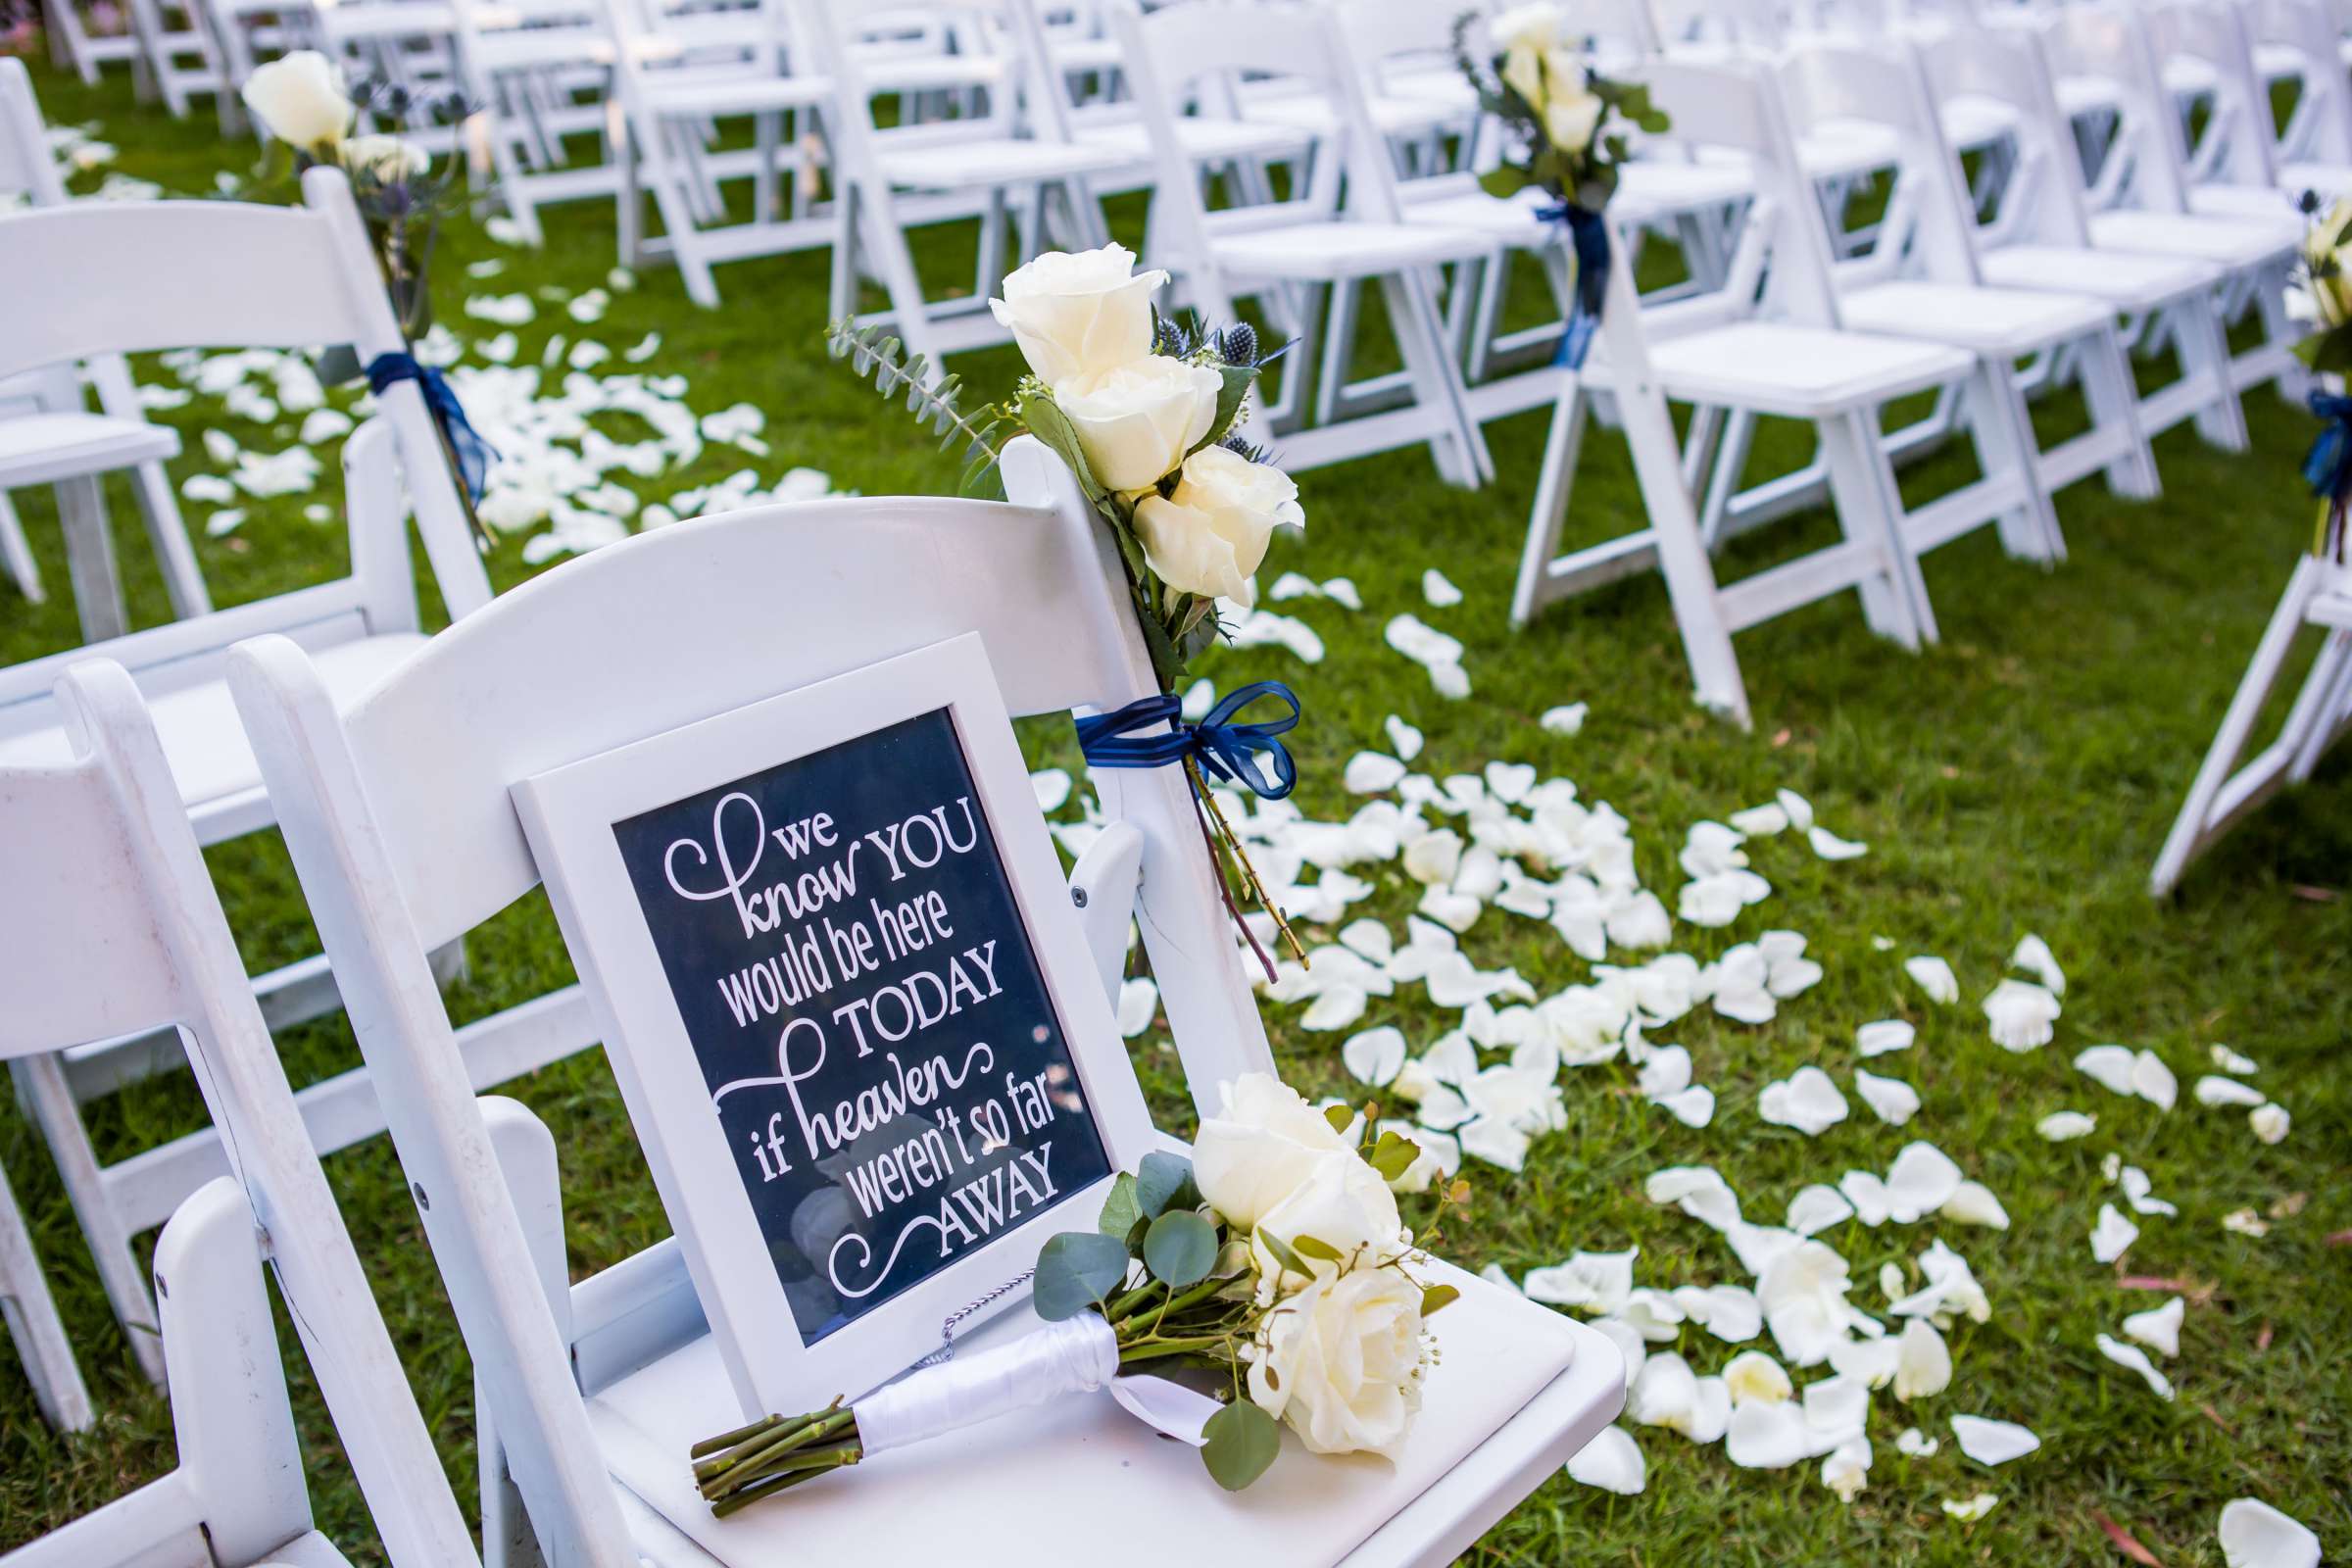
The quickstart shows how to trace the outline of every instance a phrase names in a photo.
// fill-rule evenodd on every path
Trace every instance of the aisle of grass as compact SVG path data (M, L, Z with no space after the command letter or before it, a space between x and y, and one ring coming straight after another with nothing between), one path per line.
M1694 711L1663 590L1649 578L1565 605L1518 635L1504 615L1544 427L1540 414L1491 428L1501 482L1478 495L1443 488L1420 452L1306 475L1307 534L1279 542L1267 568L1355 579L1367 609L1289 604L1330 646L1313 666L1272 648L1214 656L1211 677L1287 679L1312 715L1298 744L1309 814L1348 812L1339 770L1394 711L1428 731L1423 767L1440 775L1505 758L1572 778L1633 821L1644 881L1670 899L1684 828L1794 787L1871 855L1844 866L1814 861L1793 839L1758 848L1776 896L1728 933L1677 928L1676 945L1704 958L1771 925L1805 931L1829 977L1761 1031L1696 1013L1671 1031L1722 1098L1714 1126L1694 1133L1642 1102L1622 1065L1569 1074L1567 1131L1541 1140L1522 1176L1474 1167L1479 1201L1448 1250L1518 1273L1584 1249L1641 1248L1643 1285L1739 1278L1717 1239L1642 1199L1641 1178L1665 1164L1715 1164L1759 1215L1849 1166L1880 1168L1913 1135L1932 1139L1998 1192L2017 1223L2008 1234L1943 1229L1990 1292L1993 1322L1956 1329L1954 1388L1907 1415L1947 1440L1933 1459L1902 1458L1882 1397L1871 1489L1848 1508L1804 1471L1753 1476L1665 1432L1642 1431L1649 1491L1620 1499L1554 1479L1476 1549L1474 1561L1547 1563L2089 1562L2117 1560L2093 1515L2121 1520L2169 1566L2220 1562L2213 1518L2230 1496L2260 1495L2347 1546L2352 1250L2327 1241L2352 1227L2343 1042L2352 1018L2352 785L2342 759L2247 824L2165 906L2144 897L2146 867L2310 523L2296 469L2310 421L2266 392L2249 402L2257 450L2229 458L2180 430L2159 443L2164 499L2134 506L2080 486L2059 502L2074 559L2052 573L2008 562L1985 534L1937 554L1928 572L1945 642L1917 658L1871 639L1850 600L1815 607L1740 638L1758 721L1746 735ZM723 307L698 312L667 273L650 273L591 330L617 347L662 332L652 371L686 375L698 411L748 401L768 414L766 478L805 464L864 494L945 492L955 472L901 416L821 357L825 259L808 255L722 269ZM136 1380L38 1137L0 1110L0 1158L28 1211L104 1418L87 1438L51 1436L13 1366L0 1365L0 1547L20 1543L159 1473L172 1462L167 1407ZM460 1494L473 1491L471 1377L390 1152L379 1139L328 1164ZM555 1127L564 1152L574 1270L598 1268L665 1233L602 1056L591 1054L512 1087ZM2086 1247L2108 1151L2145 1168L2181 1217L2148 1222L2128 1271L2186 1281L2192 1302L2170 1405L2095 1355L2091 1337L2156 1298L2120 1289ZM1851 1121L1814 1142L1757 1120L1755 1090L1811 1059L1845 1073L1856 1024L1897 1014L1921 1023L1921 1045L1899 1067L1927 1099L1910 1130ZM2108 1039L2157 1048L2188 1082L2216 1040L2248 1054L2296 1122L2282 1147L2258 1146L2240 1113L2125 1103L2071 1069L2074 1051ZM200 120L176 125L116 84L89 91L34 65L53 122L98 121L126 172L192 193L251 160ZM258 504L237 533L196 543L217 598L235 603L329 574L341 558L340 528L305 521L315 497ZM463 326L464 263L503 256L496 291L600 286L614 255L609 210L562 210L544 253L503 250L472 231L448 236L442 316ZM315 947L279 844L265 834L209 856L251 963L282 962ZM529 900L480 933L452 1009L473 1017L562 983L568 969L542 902ZM2057 1045L2023 1057L1993 1048L1975 1005L2023 933L2044 935L2071 975ZM101 1150L112 1158L198 1123L195 1096L183 1080L147 1084L95 1107ZM297 1375L320 1524L365 1561L380 1561L314 1391ZM1466 941L1484 965L1512 962L1546 995L1589 974L1543 927L1491 915ZM1474 695L1448 704L1378 633L1404 610L1464 640ZM1619 533L1640 514L1621 445L1598 438L1576 500L1580 531ZM2026 1420L2044 1451L1992 1474L1961 1458L1942 1424L1954 1412ZM1334 1036L1306 1035L1279 1008L1268 1019L1286 1073L1309 1092L1348 1093ZM72 645L71 606L35 609L0 590L0 661ZM1881 1263L1915 1256L1928 1229L1834 1232L1868 1306ZM289 1032L282 1045L299 1077L355 1059L340 1017ZM1895 965L1911 952L1941 953L1961 972L1962 1004L1931 1009ZM1137 1053L1165 1124L1189 1123L1171 1052L1153 1036ZM197 431L220 422L262 450L293 439L187 409L181 476L205 467ZM134 528L122 538L136 618L160 620L163 598ZM2032 1123L2062 1104L2099 1113L2096 1138L2046 1146ZM1421 1047L1448 1023L1415 996L1375 1009ZM53 582L66 574L46 498L17 498ZM1398 924L1419 891L1389 864L1366 910ZM1573 740L1538 729L1544 709L1584 699L1593 711ZM1018 362L1004 351L958 362L973 385L1008 384ZM1982 1524L1956 1525L1936 1505L1988 1489L2003 1499ZM1460 608L1432 611L1418 586L1436 564L1468 593ZM2224 1231L2221 1216L2249 1206L2277 1217L2262 1241ZM745 466L715 451L648 499ZM1030 730L1039 761L1070 760L1060 731ZM528 574L513 542L491 562L501 587ZM523 329L526 361L554 326ZM1687 1345L1712 1370L1727 1348Z

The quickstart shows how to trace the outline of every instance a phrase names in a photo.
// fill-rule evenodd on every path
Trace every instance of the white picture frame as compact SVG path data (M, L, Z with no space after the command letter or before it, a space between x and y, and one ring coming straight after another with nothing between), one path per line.
M1051 1234L1094 1228L1112 1179L1156 1146L1149 1112L1082 931L981 638L969 633L518 781L511 790L570 954L597 1017L607 1053L745 1416L817 1408L838 1395L857 1397L939 1347L943 1320L1024 1274ZM1105 1176L1060 1196L814 1341L805 1343L685 1021L615 828L670 805L944 710L949 717L1108 1166ZM1023 1298L1013 1290L990 1309Z

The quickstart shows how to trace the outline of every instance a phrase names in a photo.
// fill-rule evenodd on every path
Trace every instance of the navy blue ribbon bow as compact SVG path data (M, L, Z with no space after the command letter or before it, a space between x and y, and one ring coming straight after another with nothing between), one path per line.
M1298 699L1286 684L1264 680L1242 687L1221 700L1199 724L1183 720L1179 699L1166 694L1140 700L1111 712L1080 717L1075 726L1087 763L1103 768L1149 768L1179 764L1191 758L1210 776L1243 785L1264 800L1279 800L1291 795L1297 781L1296 761L1278 737L1294 729L1301 719ZM1245 723L1234 722L1241 711L1264 697L1285 705L1289 710L1278 718ZM1160 734L1140 733L1164 723L1168 729Z
M2307 400L2311 413L2326 422L2304 462L2302 470L2314 494L2339 504L2346 500L2347 485L2352 485L2352 398L2314 389Z
M1600 319L1605 300L1611 254L1604 215L1566 199L1538 210L1538 218L1546 222L1566 224L1576 264L1573 304L1555 364L1571 368L1581 368Z
M370 390L379 397L391 386L402 381L416 381L434 419L455 458L470 498L478 504L485 492L487 469L496 454L469 421L440 369L420 364L411 353L395 352L379 355L366 368Z

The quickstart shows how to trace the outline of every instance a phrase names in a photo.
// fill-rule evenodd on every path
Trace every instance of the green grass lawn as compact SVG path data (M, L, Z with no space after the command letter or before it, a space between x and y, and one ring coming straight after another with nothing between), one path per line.
M1824 1236L1853 1266L1856 1305L1879 1310L1878 1272L1942 1238L1968 1257L1992 1300L1991 1322L1956 1326L1951 1390L1909 1408L1877 1396L1870 1489L1846 1506L1804 1468L1751 1474L1665 1430L1642 1429L1648 1491L1622 1498L1553 1478L1470 1554L1477 1561L1655 1564L2118 1562L2102 1514L2171 1566L2222 1562L2214 1521L2226 1499L2257 1495L2307 1523L2339 1553L2352 1544L2352 1098L2339 1063L2352 1013L2352 781L2341 758L2253 818L2162 906L2145 897L2147 868L2312 520L2297 467L2312 421L2266 391L2249 399L2256 450L2232 458L2178 429L2158 443L2164 498L2131 505L2086 484L2059 498L2073 560L2053 572L2007 561L1987 532L1938 552L1927 568L1944 642L1917 657L1871 638L1850 596L1782 618L1738 640L1758 722L1745 734L1695 710L1664 591L1649 577L1567 604L1516 634L1505 613L1546 422L1540 413L1491 426L1500 482L1475 495L1443 487L1420 450L1302 476L1308 532L1278 541L1266 572L1353 577L1366 609L1288 603L1330 646L1315 665L1271 647L1214 654L1204 670L1223 687L1265 676L1293 683L1311 716L1296 740L1310 816L1352 811L1339 772L1395 712L1429 734L1419 767L1440 776L1510 759L1567 777L1633 822L1643 881L1672 903L1685 829L1794 788L1869 856L1832 865L1788 836L1754 846L1775 895L1725 932L1677 925L1674 946L1705 959L1773 926L1804 931L1827 978L1761 1029L1695 1012L1670 1030L1721 1100L1712 1127L1689 1131L1641 1100L1623 1063L1566 1073L1567 1130L1541 1139L1521 1175L1473 1164L1474 1209L1446 1250L1518 1274L1583 1250L1639 1247L1642 1285L1745 1281L1720 1238L1642 1198L1642 1177L1670 1164L1715 1165L1758 1218L1777 1218L1792 1192L1928 1138L2000 1195L2013 1229L1843 1225ZM617 348L662 333L648 371L685 375L698 413L745 401L766 412L770 459L713 451L647 495L805 464L864 494L947 492L956 472L907 421L821 354L826 260L809 255L724 267L720 309L697 311L668 272L650 272L587 331ZM0 1158L28 1212L102 1416L90 1436L51 1435L19 1375L0 1370L0 1545L14 1545L122 1494L174 1462L167 1404L136 1376L38 1136L0 1109ZM380 1138L326 1162L455 1486L473 1494L471 1377L389 1147ZM510 1087L554 1126L564 1153L574 1271L604 1266L666 1233L604 1060L592 1053ZM1894 1015L1920 1024L1916 1050L1869 1064L1914 1082L1926 1108L1899 1131L1863 1114L1812 1140L1757 1118L1757 1090L1815 1060L1848 1083L1857 1024ZM126 172L194 194L255 153L134 103L120 76L91 91L34 63L52 122L96 122ZM233 604L333 573L343 537L303 511L338 499L332 463L320 493L255 503L235 533L195 541L217 599ZM444 241L440 316L465 332L466 263L506 260L484 292L601 287L615 256L610 209L558 209L545 252L508 251L462 225ZM257 969L316 949L281 845L266 834L210 853L231 920ZM452 1011L474 1017L564 983L570 971L542 900L528 900L476 934ZM1993 1046L1977 1005L2024 933L2046 937L2071 978L2055 1045L2021 1056ZM2169 1405L2092 1349L2093 1336L2161 1299L2120 1276L2176 1279L2190 1304ZM319 1524L363 1561L381 1558L289 1332ZM2278 1148L2186 1096L2215 1041L2248 1054L2295 1125ZM2087 1245L2109 1152L2144 1168L2180 1216L2152 1219L2119 1266L2094 1264ZM141 1085L92 1107L102 1154L115 1159L202 1121L182 1077ZM1484 967L1513 963L1546 996L1590 974L1545 927L1490 912L1463 942ZM2077 1050L2107 1040L2156 1049L2184 1083L2173 1112L2109 1096L2069 1065ZM1575 502L1579 537L1624 532L1642 514L1621 441L1592 439ZM1379 633L1406 610L1464 641L1473 695L1448 703ZM1338 1062L1339 1035L1302 1033L1295 1008L1267 1009L1284 1073L1310 1094L1360 1092ZM74 644L71 604L33 608L0 589L0 658L15 662ZM2044 1447L1992 1473L1961 1456L1945 1422L1960 1412L2025 1421ZM189 436L177 478L209 468L198 432L216 424L262 451L293 445L293 426L251 427L201 402L167 416ZM357 1059L339 1016L281 1037L298 1080ZM1147 1035L1136 1056L1165 1125L1190 1123L1171 1047ZM1961 1003L1932 1006L1897 966L1911 953L1942 954L1960 973ZM1372 1006L1421 1049L1454 1022L1412 991ZM140 624L168 613L134 526L120 541ZM54 584L67 576L46 496L16 497ZM1365 911L1398 928L1420 890L1391 861ZM2098 1114L2092 1138L2050 1146L2033 1124L2062 1106ZM972 386L1009 388L1019 362L1005 350L957 361ZM1742 565L1831 527L1814 515L1739 548ZM1574 739L1539 728L1544 710L1582 699L1592 717ZM1418 584L1433 564L1467 591L1460 607L1432 610ZM1957 1524L1937 1504L1990 1490L2002 1500L1981 1523ZM1026 733L1039 764L1073 760L1064 725ZM547 310L520 332L525 362L571 321ZM1734 1350L1690 1329L1679 1348L1712 1373ZM968 269L969 235L926 247L926 266ZM1906 1423L1944 1440L1933 1458L1895 1452ZM2249 1207L2272 1220L2262 1240L2225 1230L2222 1216ZM502 588L529 574L513 540L490 563Z

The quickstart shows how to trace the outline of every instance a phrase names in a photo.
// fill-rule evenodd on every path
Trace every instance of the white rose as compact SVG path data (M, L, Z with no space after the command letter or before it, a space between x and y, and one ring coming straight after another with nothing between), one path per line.
M1149 356L1055 390L1055 401L1075 428L1080 445L1098 482L1113 492L1135 492L1152 488L1209 434L1223 384L1217 370L1162 356Z
M1051 388L1101 375L1150 355L1153 332L1151 298L1170 277L1161 270L1134 275L1135 256L1119 244L1082 253L1048 252L1004 278L1004 298L989 302L996 319L1010 330L1034 373Z
M1247 1231L1306 1182L1319 1158L1334 1152L1348 1152L1348 1146L1327 1119L1298 1093L1269 1074L1249 1073L1221 1087L1221 1111L1202 1121L1193 1149L1194 1179L1205 1201L1237 1229Z
M1560 7L1549 0L1536 0L1507 9L1490 24L1490 33L1495 45L1507 51L1523 47L1544 52L1557 47L1563 39L1566 24Z
M354 120L355 109L344 89L340 69L317 51L303 49L257 68L250 75L240 94L244 105L273 136L308 154L340 143Z
M1419 1285L1395 1269L1374 1269L1320 1279L1268 1313L1260 1326L1249 1373L1250 1396L1262 1410L1290 1424L1312 1452L1394 1451L1419 1407L1426 1361Z
M1545 132L1553 147L1572 156L1582 157L1590 148L1605 109L1603 99L1590 90L1579 72L1559 70L1556 63L1551 76L1559 89L1543 108Z
M422 176L429 169L429 155L415 143L394 135L377 133L349 138L339 149L338 158L345 172L356 177L366 173L381 184L391 184Z
M1228 449L1211 446L1187 459L1172 496L1147 495L1137 507L1134 520L1152 568L1175 591L1245 601L1250 597L1250 579L1264 559L1273 528L1279 525L1304 526L1296 483L1276 467L1251 462Z
M1502 81L1519 96L1533 112L1541 115L1545 101L1544 51L1538 46L1523 44L1508 49L1501 72Z
M1286 1199L1261 1214L1250 1240L1259 1282L1257 1298L1262 1305L1287 1290L1296 1290L1308 1281L1278 1258L1271 1244L1278 1239L1314 1279L1375 1266L1402 1256L1408 1245L1394 1193L1370 1165L1351 1148L1320 1154L1308 1170L1305 1179Z

